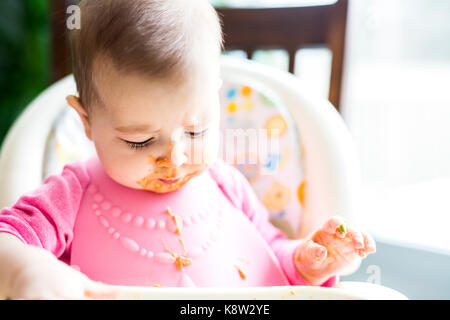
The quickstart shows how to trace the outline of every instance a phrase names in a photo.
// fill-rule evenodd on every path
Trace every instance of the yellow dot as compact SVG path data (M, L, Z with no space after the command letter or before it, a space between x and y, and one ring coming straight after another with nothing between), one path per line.
M272 117L266 122L265 128L267 131L267 135L270 136L278 134L278 136L282 136L287 130L287 124L284 118L280 115L276 115Z
M235 102L230 102L228 105L227 109L229 113L233 113L237 110L237 106Z

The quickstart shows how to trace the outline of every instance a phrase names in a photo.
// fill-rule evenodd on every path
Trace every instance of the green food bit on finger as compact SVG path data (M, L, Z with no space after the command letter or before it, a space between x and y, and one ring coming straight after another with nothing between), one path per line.
M344 224L339 225L336 229L336 231L340 232L341 233L345 233L347 232L346 228Z

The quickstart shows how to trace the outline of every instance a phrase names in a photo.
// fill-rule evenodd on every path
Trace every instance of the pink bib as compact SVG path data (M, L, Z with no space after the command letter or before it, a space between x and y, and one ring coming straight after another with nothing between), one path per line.
M85 274L93 280L115 285L185 287L189 286L208 287L270 286L289 285L273 252L245 214L232 205L221 190L208 171L194 178L179 190L165 194L159 194L147 191L128 188L117 183L108 176L97 157L86 162L92 180L83 197L75 224L71 253L71 264L76 266Z

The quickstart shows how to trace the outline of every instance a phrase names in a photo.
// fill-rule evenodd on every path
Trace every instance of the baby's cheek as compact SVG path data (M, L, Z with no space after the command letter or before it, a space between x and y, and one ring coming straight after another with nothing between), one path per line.
M142 164L141 161L137 161L137 159L130 159L126 160L122 159L122 161L115 161L114 165L110 169L108 173L115 181L123 185L133 188L137 188L139 187L136 183L136 181L141 179L149 174L148 164Z
M208 165L212 163L217 159L219 147L219 141L211 137L200 140L192 140L187 146L187 153L188 163L191 165Z
M210 165L211 164L217 159L218 155L218 144L210 143L205 146L203 150L203 162L202 164Z

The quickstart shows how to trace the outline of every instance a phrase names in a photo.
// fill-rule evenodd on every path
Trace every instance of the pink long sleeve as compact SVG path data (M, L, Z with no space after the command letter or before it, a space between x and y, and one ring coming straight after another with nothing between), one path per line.
M14 235L27 244L43 248L51 252L63 261L67 262L70 255L70 247L73 236L73 229L76 217L84 191L90 180L88 173L82 162L76 162L71 164L66 165L60 175L49 176L39 188L22 196L12 207L4 208L0 211L0 231Z
M238 170L222 161L217 161L211 168L210 172L216 180L233 205L244 212L270 246L278 259L283 270L289 281L293 285L305 285L307 284L298 272L294 264L294 253L301 240L299 239L294 240L290 239L281 231L272 225L269 221L269 215L267 210L259 200L247 180ZM336 282L338 277L332 277L321 286L333 286Z

